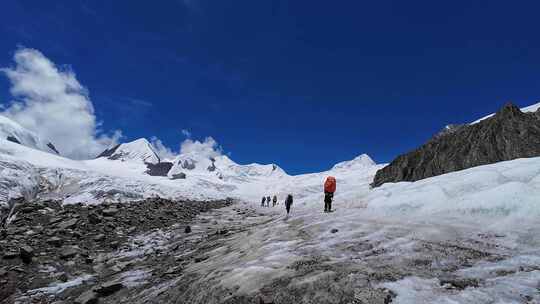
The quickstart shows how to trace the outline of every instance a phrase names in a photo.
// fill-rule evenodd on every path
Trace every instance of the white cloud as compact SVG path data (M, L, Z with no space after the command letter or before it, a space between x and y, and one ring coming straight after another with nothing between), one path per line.
M0 113L7 116L40 135L43 140L49 140L55 145L62 155L77 159L93 158L118 140L121 135L120 131L116 131L112 136L101 134L87 90L79 83L74 72L68 67L59 68L39 51L34 49L23 48L16 51L14 57L15 67L0 69L7 77L11 83L10 91L16 100Z
M187 138L191 138L191 133L190 131L186 129L182 129L181 131L183 135Z
M169 148L164 145L161 140L156 137L152 137L151 140L151 144L161 160L170 159L174 159L177 155L177 153L176 153Z
M211 137L207 137L203 142L197 140L193 140L188 138L181 143L180 152L182 154L195 154L208 157L216 157L222 155L223 151L216 141Z

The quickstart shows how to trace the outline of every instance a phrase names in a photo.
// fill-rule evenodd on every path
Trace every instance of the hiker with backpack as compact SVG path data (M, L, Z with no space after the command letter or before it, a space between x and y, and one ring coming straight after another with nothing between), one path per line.
M261 207L265 207L266 197L263 196L261 203Z
M275 194L273 197L273 201L272 201L273 203L273 207L275 207L277 203L277 197Z
M266 207L270 207L271 197L269 196L267 196L266 203Z
M285 204L287 215L290 213L290 209L293 203L293 198L292 194L288 194L286 200L285 199Z
M336 181L335 177L331 176L328 176L324 184L324 194L325 192L324 201L325 205L324 212L332 212L332 208L331 207L334 194L336 190Z

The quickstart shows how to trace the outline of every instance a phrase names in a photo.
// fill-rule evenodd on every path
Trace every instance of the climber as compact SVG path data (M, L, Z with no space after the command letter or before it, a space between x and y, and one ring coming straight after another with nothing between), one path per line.
M273 201L273 207L275 207L277 203L277 197L275 194L273 197L272 203Z
M261 203L261 207L264 207L265 205L266 197L263 196Z
M287 215L290 213L290 209L292 205L293 201L293 197L292 194L288 194L286 199L285 201L285 205L287 213Z
M332 208L331 207L334 194L336 190L336 179L332 176L328 176L324 184L324 194L325 192L324 201L325 205L324 212L332 212Z
M269 196L267 196L266 201L266 207L270 207L271 197Z

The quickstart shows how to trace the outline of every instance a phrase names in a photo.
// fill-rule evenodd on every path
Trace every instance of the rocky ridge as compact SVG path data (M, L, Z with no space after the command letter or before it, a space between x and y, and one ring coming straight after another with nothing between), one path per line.
M476 123L467 125L453 125L446 128L422 146L415 150L399 156L388 165L377 172L372 185L376 187L388 182L415 181L438 175L482 165L521 158L540 156L540 111L525 113L513 104L508 103L493 116L482 120Z

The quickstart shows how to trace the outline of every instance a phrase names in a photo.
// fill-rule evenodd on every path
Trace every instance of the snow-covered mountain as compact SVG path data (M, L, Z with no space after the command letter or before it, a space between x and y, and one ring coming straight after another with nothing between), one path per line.
M375 173L385 165L376 163L367 155L363 154L349 161L340 162L327 171L309 174L289 175L276 164L238 164L225 155L215 155L211 156L192 153L178 155L175 159L166 161L161 160L152 145L145 139L139 139L128 143L124 143L103 152L98 158L91 160L77 161L42 152L34 149L46 150L37 136L7 119L3 119L0 143L0 202L5 202L8 198L23 195L30 198L50 197L68 202L83 202L96 203L106 200L131 200L155 195L170 198L185 198L200 199L234 197L245 201L258 202L262 196L277 195L281 202L289 192L295 196L295 202L308 204L322 201L322 185L326 177L330 175L335 176L338 182L337 200L352 202L357 201L357 194L367 191ZM153 175L148 173L150 164L159 166L163 174ZM22 144L7 140L7 135L16 137ZM540 107L540 103L527 108Z
M225 155L221 155L213 157L198 155L194 153L182 154L176 157L173 162L173 166L168 175L171 179L175 176L184 175L186 176L195 174L210 175L226 181L247 182L260 178L283 177L287 176L285 171L275 164L269 164L265 165L256 163L245 165L238 164Z
M0 115L0 138L6 140L19 144L32 148L51 153L60 154L52 143L41 139L38 135L31 131L23 127L16 122L4 116Z
M333 170L344 170L363 169L371 167L377 164L366 154L363 154L359 156L350 161L347 161L341 162L335 165L332 169Z
M154 149L147 140L141 139L128 143L121 144L104 152L97 158L92 160L78 161L64 158L0 139L0 202L5 202L11 197L24 196L29 199L40 198L53 198L69 203L77 202L96 203L106 200L132 200L152 196L173 198L208 199L214 198L233 197L248 201L257 201L263 195L277 195L281 201L288 193L294 193L298 199L307 198L314 194L320 195L322 182L329 175L334 175L338 180L341 193L354 190L361 179L369 179L381 165L377 165L366 155L362 155L350 161L339 163L327 172L290 176L276 164L238 164L225 155L219 155L212 157L192 153L179 155L171 162L161 162ZM148 173L148 166L170 164L171 168L166 176L153 176Z
M75 161L0 139L0 205L12 197L23 195L29 199L57 199L67 203L135 200L147 197L206 199L229 197L239 198L256 206L263 195L277 195L281 203L288 192L295 196L291 218L277 216L282 208L260 208L257 213L273 215L274 219L252 229L212 252L210 258L191 269L214 274L213 278L223 290L236 290L239 284L257 292L260 286L268 286L278 278L287 276L298 261L315 261L326 270L321 274L319 268L302 282L328 281L326 274L345 268L364 271L366 276L349 275L359 281L366 281L367 275L379 274L388 280L375 286L396 293L395 303L522 303L526 296L534 303L538 298L540 254L538 244L540 209L537 202L540 195L540 158L519 159L471 168L418 181L387 184L375 189L369 187L377 170L385 165L376 164L368 155L361 155L349 161L342 162L323 172L290 176L276 165L239 165L226 156L180 155L171 164L176 172L186 174L184 179L172 179L167 176L151 176L146 173L148 151L143 141L133 144L125 144L120 157L109 157L116 153L116 149L107 156L85 161ZM322 184L328 174L337 177L338 187L334 201L334 214L322 213ZM443 284L441 273L450 274L459 282L474 282L465 288L450 288ZM252 225L251 219L244 217L246 224ZM335 262L339 267L329 268ZM324 260L313 260L322 256Z
M116 146L106 150L99 155L98 154L98 158L105 157L111 160L130 161L141 161L145 163L156 164L160 162L160 159L156 152L148 140L141 138L134 141L117 145Z

